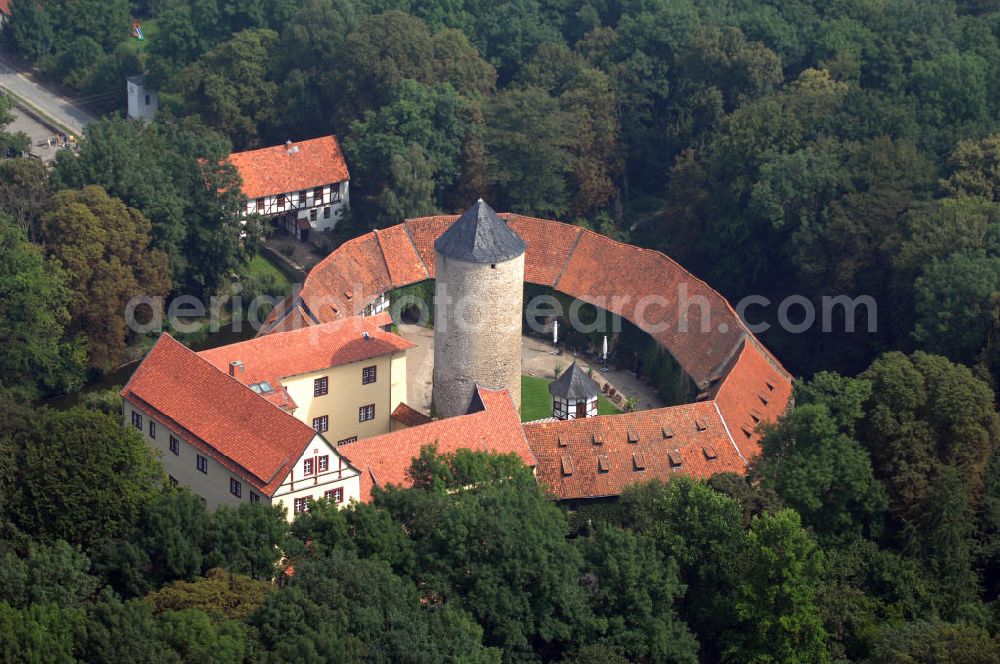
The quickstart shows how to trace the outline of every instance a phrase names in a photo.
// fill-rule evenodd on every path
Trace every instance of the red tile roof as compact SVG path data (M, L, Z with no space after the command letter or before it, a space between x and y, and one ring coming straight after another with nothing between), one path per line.
M294 143L290 146L281 145L255 150L230 154L229 161L237 170L243 181L242 190L249 199L292 192L349 180L349 173L336 137L332 135Z
M727 434L714 402L700 402L692 404L631 413L525 425L524 429L530 446L538 462L536 473L539 482L559 500L617 496L629 485L656 479L667 481L677 473L701 479L722 472L746 473L746 465ZM664 438L664 427L668 430L671 438Z
M429 279L428 271L416 249L404 225L400 224L387 229L374 231L385 260L393 286L401 286Z
M382 328L389 328L393 325L393 321L388 311L383 311L368 317L375 326Z
M525 257L525 281L550 287L618 314L650 333L678 362L707 398L717 400L722 418L748 461L758 452L756 424L750 410L763 422L771 422L784 412L791 395L791 375L745 326L723 296L662 253L617 242L581 227L512 214L500 214L528 242ZM376 296L395 288L434 277L434 242L458 216L454 214L404 220L403 224L363 236L341 246L313 268L306 280L299 299L273 311L262 333L360 313ZM681 333L682 292L690 304L686 309L688 330ZM767 404L760 402L761 383L772 383ZM351 287L356 295L349 301L338 294ZM655 298L648 307L642 301L647 297ZM702 328L702 302L707 324Z
M407 427L419 426L432 422L431 418L414 409L405 403L401 402L391 414L391 418Z
M504 213L500 215L528 242L525 260L525 281L552 287L579 299L603 306L648 330L676 359L697 384L705 389L721 377L720 370L732 359L745 337L752 337L728 302L719 294L662 253L617 242L594 232L563 223ZM295 322L310 325L309 314L321 322L359 313L378 295L400 286L434 277L434 240L458 217L452 214L406 220L398 226L361 236L341 246L313 268L304 283L299 306L273 311L262 333L289 327L279 324L283 316L293 315L295 308L302 309ZM701 309L696 303L688 307L688 331L680 332L679 295L683 289L689 302L704 298L708 313L706 329L701 328ZM662 303L644 307L645 324L638 320L641 299L652 295ZM358 295L348 302L341 293L352 288ZM780 364L760 345L760 349L779 368ZM411 241L417 257L405 246L404 239ZM663 330L652 329L654 325L664 326Z
M200 448L235 473L241 475L266 495L273 495L290 468L317 434L313 429L275 406L164 333L146 356L121 392L122 397L158 418L192 444Z
M507 213L499 215L508 219L512 228L528 243L525 258L525 278L528 282L549 286L554 286L565 269L576 245L583 232L581 227Z
M11 13L10 8L11 0L0 0L0 13L2 13L9 16Z
M352 317L286 332L280 332L200 352L199 356L221 371L228 373L230 362L241 361L244 365L243 373L237 372L235 377L241 382L248 385L268 380L276 390L279 386L278 379L359 361L412 348L414 344L399 336L381 329L375 317Z
M361 470L361 501L369 501L372 486L410 486L407 472L413 459L418 456L422 447L435 444L439 453L450 453L460 449L516 454L529 466L535 466L535 459L528 445L516 410L507 391L478 388L478 393L483 406L483 410L465 415L440 420L339 446L337 451L347 458L353 466Z
M760 350L758 343L750 340L743 345L732 367L718 385L714 398L734 440L747 460L751 460L760 452L758 424L775 422L789 408L792 389L791 383L765 353Z

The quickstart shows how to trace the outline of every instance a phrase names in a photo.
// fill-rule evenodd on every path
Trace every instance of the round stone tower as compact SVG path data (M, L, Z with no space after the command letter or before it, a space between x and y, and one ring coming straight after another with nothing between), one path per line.
M433 401L437 417L451 417L467 413L472 405L476 385L492 389L508 389L516 408L520 410L521 347L525 241L481 199L464 213L435 242L436 277L435 310L435 340L433 382Z

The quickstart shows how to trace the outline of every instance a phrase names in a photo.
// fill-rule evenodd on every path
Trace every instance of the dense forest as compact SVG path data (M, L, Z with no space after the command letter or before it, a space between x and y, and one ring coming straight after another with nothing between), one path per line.
M79 99L105 111L121 111L125 77L140 72L161 92L161 113L145 125L110 114L88 128L78 154L61 153L50 169L25 159L0 160L0 577L0 661L383 662L783 662L1000 663L1000 430L994 393L1000 383L1000 8L996 0L742 0L449 0L13 0L2 44ZM736 302L745 296L874 297L878 318L793 334L774 327L760 337L798 376L793 408L768 434L749 476L636 487L618 502L565 507L553 504L514 460L470 454L439 459L429 450L411 469L416 485L340 511L320 504L288 528L281 514L251 505L209 513L192 494L171 488L138 434L121 428L115 399L95 397L70 410L27 406L40 396L68 392L127 359L131 343L122 312L133 295L219 294L239 280L244 293L262 292L245 270L263 228L238 241L239 180L221 161L229 152L328 134L339 136L351 170L352 210L338 231L344 238L412 216L460 210L481 195L499 210L565 220L670 255ZM0 131L2 152L22 150L24 138ZM131 38L132 18L141 19L147 39ZM0 100L0 130L12 118ZM752 312L774 323L774 308Z
M172 138L174 123L200 123L238 150L333 133L341 139L351 168L355 225L359 229L398 223L404 216L458 211L482 194L497 209L573 221L670 254L736 301L750 293L768 296L872 295L881 307L876 331L851 334L772 334L766 340L798 374L831 368L854 375L887 349L924 350L997 374L995 310L1000 147L1000 7L990 0L858 2L637 0L538 0L427 2L420 0L153 0L132 4L125 0L15 0L4 42L50 77L86 98L120 110L124 76L141 72L161 91L163 118L142 138L113 125L93 127L91 166L60 180L62 187L100 184L151 218L156 244L175 261L175 284L213 283L183 266L203 264L170 208L124 178L159 158L157 146ZM107 153L117 141L131 142L133 163ZM141 42L130 37L130 17L141 17L147 38ZM214 157L219 149L186 147Z

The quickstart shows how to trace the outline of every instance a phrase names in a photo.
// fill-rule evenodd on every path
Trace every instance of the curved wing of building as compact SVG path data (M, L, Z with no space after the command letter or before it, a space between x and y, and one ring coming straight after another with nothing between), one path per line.
M725 435L742 467L721 469L741 471L759 452L759 424L775 421L787 409L791 396L792 376L746 327L724 297L663 253L617 242L600 234L568 224L511 214L500 214L527 243L525 255L525 281L549 287L623 317L653 336L676 360L699 388L698 402L712 402L705 407L717 409ZM435 242L457 218L455 214L405 220L401 225L375 231L346 242L313 268L299 293L277 307L265 323L262 334L371 312L390 290L435 278ZM539 476L546 477L542 458L562 459L563 454L548 454L537 446L557 445L558 425L544 426L545 436L534 434L531 424L524 429L540 463ZM673 417L672 408L658 409L663 418ZM691 411L689 406L677 406L677 415Z

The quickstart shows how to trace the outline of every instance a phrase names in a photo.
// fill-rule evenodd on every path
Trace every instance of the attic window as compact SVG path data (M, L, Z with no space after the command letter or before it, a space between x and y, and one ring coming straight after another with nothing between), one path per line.
M644 470L646 467L644 456L642 453L637 452L633 454L633 464L635 471Z
M333 313L336 314L338 313L338 310L336 306L332 305L330 305L330 307Z
M769 391L773 391L775 389L775 385L770 381L766 381L766 385Z
M627 434L627 439L629 443L638 443L639 439L638 435L634 428L629 427Z
M708 460L713 460L717 458L717 451L713 445L703 445L702 448L704 456Z
M349 290L344 292L344 295L347 300L351 300L353 297L353 292Z
M571 476L573 473L573 464L572 459L569 455L561 457L561 464L562 474L565 476Z
M765 405L769 404L769 399L767 395L763 393L758 394L760 401Z
M752 438L753 433L753 429L749 426L743 423L740 428L748 439Z
M604 473L609 472L610 468L610 464L608 455L601 454L603 455L598 455L598 466L599 472Z
M603 434L597 433L595 432L592 437L593 444L598 445L603 445L604 441Z
M568 443L567 439L563 436L561 436L561 435L557 437L557 445L560 447L565 447L569 444Z
M662 434L664 439L671 439L674 435L672 430L670 427L664 426L662 429Z
M680 467L682 464L682 459L681 452L676 449L668 452L668 456L671 467Z
M704 420L700 419L695 419L695 427L697 431L703 431L707 430L707 425Z
M270 383L266 381L260 382L249 385L250 389L259 394L266 394L274 391Z
M761 414L757 411L755 410L751 410L750 415L754 422L756 424L761 423L760 422L762 418Z

